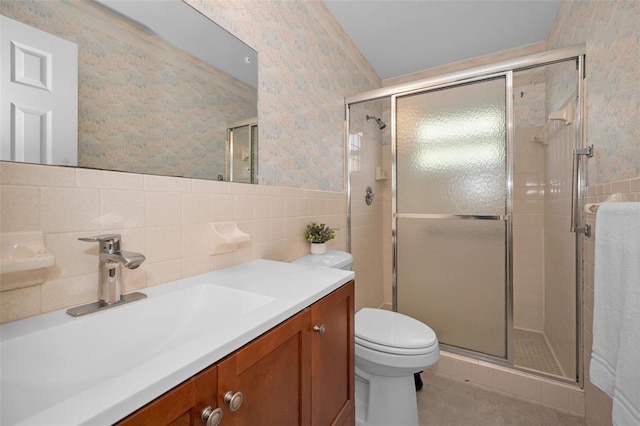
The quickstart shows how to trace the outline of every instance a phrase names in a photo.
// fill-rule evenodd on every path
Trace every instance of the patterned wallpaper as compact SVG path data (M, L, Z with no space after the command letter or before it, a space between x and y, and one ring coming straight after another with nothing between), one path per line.
M14 1L3 3L2 14L79 44L78 164L84 167L211 179L224 174L227 123L256 116L256 93L254 89L164 42L151 32L91 2L33 2Z
M344 97L380 87L380 79L320 1L268 1L188 0L189 3L258 51L259 61L258 113L259 117L259 182L270 185L338 191L344 191ZM120 109L113 113L114 121L90 118L91 114L109 100L113 92L101 86L102 82L94 76L80 76L87 84L83 90L102 96L81 113L89 118L88 126L104 129L104 138L89 140L94 149L92 154L83 154L80 160L104 168L106 156L112 156L116 162L125 161L129 158L147 156L147 163L156 158L160 163L142 172L156 171L161 167L179 167L188 137L173 129L161 131L154 127L144 130L122 129L121 119L127 112ZM200 97L201 78L196 74L187 78L179 77L172 64L153 64L158 70L143 77L121 72L121 63L114 62L104 67L113 66L128 82L124 89L134 91L148 78L168 79L172 84L157 95L164 104L176 104L182 99L199 99L202 105L209 101ZM40 8L31 19L48 20L50 2L3 2L3 12L23 4L31 8ZM136 114L128 114L137 126L141 120L163 123L167 113L151 113L146 103ZM160 132L163 136L168 157L140 145L144 139L158 137ZM117 136L123 139L119 149L105 150L100 148L105 141ZM64 24L79 27L100 25L99 21L87 23L83 17ZM210 164L217 159L201 157L191 161ZM189 148L198 156L206 152L202 147ZM195 80L196 86L186 88L181 82ZM74 2L74 6L66 5L71 9L80 8L82 2ZM208 126L198 131L205 134L214 127ZM134 50L129 56L135 58L140 54ZM92 56L99 57L106 52L95 52ZM190 107L184 114L191 114L195 111ZM102 72L110 72L106 67Z
M339 191L344 191L345 148L344 143L344 97L380 87L382 82L320 1L259 1L187 0L196 8L259 52L259 81L258 100L259 122L259 175L260 183L290 187Z
M380 80L330 16L321 2L237 2L225 0L189 0L188 2L259 51L260 63L259 102L261 148L260 153L260 181L267 184L315 189L343 190L344 185L343 96L379 87ZM590 184L632 178L640 173L640 127L636 125L640 107L640 93L636 90L640 73L640 50L637 29L640 1L566 1L562 6L548 40L548 48L562 47L586 41L588 57L587 92L587 140L596 145L596 159L589 164L588 180ZM134 133L129 135L130 140L139 141L141 135ZM24 2L3 2L3 14L9 4Z
M587 49L586 70L586 138L588 144L594 144L595 158L588 162L587 179L589 185L633 178L640 175L640 127L637 122L640 115L640 33L640 1L566 1L562 4L548 38L548 48L556 48L586 42Z

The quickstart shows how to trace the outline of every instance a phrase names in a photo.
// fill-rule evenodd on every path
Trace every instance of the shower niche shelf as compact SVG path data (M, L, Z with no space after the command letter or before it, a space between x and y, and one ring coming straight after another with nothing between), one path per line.
M565 105L561 110L555 111L550 114L546 123L544 126L532 139L534 142L538 142L544 144L542 145L547 145L547 139L546 141L547 132L552 121L560 121L564 122L566 126L571 125L575 118L575 98L571 98Z

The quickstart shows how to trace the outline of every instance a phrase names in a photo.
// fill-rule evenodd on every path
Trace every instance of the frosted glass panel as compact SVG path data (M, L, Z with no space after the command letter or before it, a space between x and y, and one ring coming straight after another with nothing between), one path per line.
M439 220L399 218L397 224L398 263L397 268L397 305L398 311L411 316L429 325L435 332L440 342L446 344L504 358L506 357L506 331L505 240L505 221L465 220Z
M396 277L397 292L396 304L398 311L421 320L434 329L440 341L445 344L506 359L507 220L448 219L448 216L491 216L497 218L507 213L506 128L506 82L503 77L400 97L396 100L396 220L397 254Z
M506 94L504 77L491 80L401 97L397 99L396 117L397 121L397 211L403 213L421 213L495 215L505 213L505 164L506 146L505 104Z

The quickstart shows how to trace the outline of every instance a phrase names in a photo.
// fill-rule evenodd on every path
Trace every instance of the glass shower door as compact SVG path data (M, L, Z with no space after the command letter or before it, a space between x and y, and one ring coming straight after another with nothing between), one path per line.
M395 97L396 141L394 148L395 170L395 309L420 320L433 328L442 344L507 359L507 316L510 213L507 154L507 74L490 79Z
M227 165L226 166L227 180L234 182L249 183L257 183L257 156L258 134L258 125L254 122L236 126L228 129Z

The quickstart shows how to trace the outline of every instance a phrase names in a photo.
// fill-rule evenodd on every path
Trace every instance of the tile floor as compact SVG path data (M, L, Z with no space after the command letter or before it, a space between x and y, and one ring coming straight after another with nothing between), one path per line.
M418 406L420 426L574 426L582 426L586 424L583 418L557 411L553 409L495 393L470 384L445 378L431 373L423 373L424 388L418 392Z
M563 375L542 333L538 333L520 329L514 328L513 332L514 344L514 364L518 366L540 371L559 376Z

